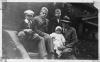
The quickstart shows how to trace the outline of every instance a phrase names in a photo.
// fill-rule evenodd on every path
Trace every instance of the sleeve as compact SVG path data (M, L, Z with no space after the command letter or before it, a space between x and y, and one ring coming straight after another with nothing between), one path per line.
M73 29L72 34L72 39L71 40L73 44L77 42L78 41L76 31L77 30Z
M25 36L24 28L25 29L26 29L26 25L24 21L22 21L19 26L18 32L17 35L20 36Z
M55 36L52 34L54 33L50 34L51 37Z
M48 32L49 24L49 20L47 18L46 20L46 32Z
M55 34L53 33L51 34L50 35L50 36L53 40L54 42L55 38Z
M18 32L23 31L25 29L27 29L26 24L24 21L22 21L19 26Z
M65 42L65 39L63 35L62 34L62 38L61 36L63 42Z

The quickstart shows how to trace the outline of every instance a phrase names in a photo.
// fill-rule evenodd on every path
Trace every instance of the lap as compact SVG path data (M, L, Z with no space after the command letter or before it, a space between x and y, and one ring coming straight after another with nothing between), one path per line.
M49 34L46 33L45 32L43 37L46 38L51 38Z

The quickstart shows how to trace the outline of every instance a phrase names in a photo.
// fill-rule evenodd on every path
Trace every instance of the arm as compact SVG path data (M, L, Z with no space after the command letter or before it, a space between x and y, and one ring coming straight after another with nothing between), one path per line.
M48 31L49 25L48 27L49 23L49 21L50 20L46 19L46 27L45 25L46 29L46 32L48 32Z
M19 26L18 32L23 31L26 27L26 25L24 21L22 21Z
M63 46L64 44L63 48L65 48L65 43L66 41L63 35L62 34L61 40L62 38Z
M20 25L18 32L18 36L23 36L21 35L25 36L25 34L32 34L33 32L31 28L30 30L27 26L27 23L26 23L23 21Z
M78 41L76 31L74 28L71 35L72 36L71 39L72 43L69 44L73 45Z

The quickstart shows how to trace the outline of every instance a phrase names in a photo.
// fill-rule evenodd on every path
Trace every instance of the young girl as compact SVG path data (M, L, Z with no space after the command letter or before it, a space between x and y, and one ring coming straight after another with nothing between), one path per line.
M65 40L65 39L62 33L61 34L62 28L59 26L57 26L54 33L50 34L51 38L52 36L54 47L54 49L58 55L58 59L61 55L62 51L61 49L64 48Z

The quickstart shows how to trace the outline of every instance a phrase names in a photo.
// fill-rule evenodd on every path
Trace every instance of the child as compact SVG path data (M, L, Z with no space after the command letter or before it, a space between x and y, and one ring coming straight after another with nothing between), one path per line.
M56 50L56 53L58 54L58 59L61 56L62 50L61 49L64 48L65 39L63 35L61 32L62 31L62 28L59 26L57 26L54 33L50 34L51 37L53 39L53 44L54 44L54 50ZM59 49L60 48L60 49Z

